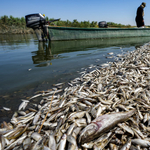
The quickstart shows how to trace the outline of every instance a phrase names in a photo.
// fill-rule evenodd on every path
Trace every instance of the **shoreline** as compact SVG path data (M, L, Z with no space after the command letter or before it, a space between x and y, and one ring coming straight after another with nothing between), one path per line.
M55 144L56 142L59 147L63 141L67 148L69 145L80 148L102 148L102 146L107 148L114 144L118 149L126 145L124 144L130 143L130 147L136 145L141 145L134 142L141 137L147 142L150 142L145 138L149 136L149 129L148 125L150 124L149 120L147 116L150 110L149 102L150 96L149 90L150 70L150 42L133 51L124 55L122 54L118 55L117 61L103 64L101 67L96 69L91 72L84 74L70 82L68 87L62 90L62 83L56 84L54 86L53 91L47 91L35 95L27 100L22 100L18 112L15 112L11 119L10 123L2 123L1 126L3 131L0 131L4 138L11 139L15 137L16 141L19 140L23 143L27 138L33 141L29 148L36 147L38 142L42 142L41 146L50 147L45 141L48 140L52 136ZM82 132L87 126L92 124L92 120L106 114L119 113L127 112L136 109L137 112L130 117L130 119L121 121L111 128L111 122L108 132L103 131L100 135L106 138L102 140L109 140L103 145L98 144L105 141L97 141L91 137L93 137L92 133L88 136L92 141L87 143L89 144L81 143L81 139L86 141L86 137L82 137ZM10 148L14 147L13 142L10 141L4 144L4 148ZM38 104L34 103L35 98L40 98L41 102ZM117 138L120 143L111 142ZM20 148L23 145L19 144L14 146ZM75 142L71 142L70 137L76 140ZM17 135L13 134L14 131L15 134L18 129ZM36 136L40 137L37 139L34 137ZM7 108L3 108L8 112ZM144 147L148 147L145 144ZM9 134L10 130L12 133ZM67 139L67 146L66 144Z
M13 26L1 25L0 28L0 34L34 34L34 30L30 28L24 27L15 26L11 25Z

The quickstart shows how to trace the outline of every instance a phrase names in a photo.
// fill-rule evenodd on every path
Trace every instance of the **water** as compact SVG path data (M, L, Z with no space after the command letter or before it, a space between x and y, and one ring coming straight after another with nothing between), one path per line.
M69 81L75 78L80 76L80 72L86 69L91 70L89 66L93 65L99 68L99 65L108 61L114 61L113 59L107 58L109 52L113 52L115 56L116 55L123 52L132 51L137 47L142 45L150 41L150 38L132 38L110 39L106 39L104 40L100 39L96 40L64 41L44 42L46 43L38 42L35 35L0 35L0 99L0 122L5 121L9 121L13 113L17 110L20 103L22 99L27 99L32 96L38 91L46 90L51 89L53 84L56 83L65 82L65 87ZM11 109L11 111L7 111L3 110L3 107L7 107Z

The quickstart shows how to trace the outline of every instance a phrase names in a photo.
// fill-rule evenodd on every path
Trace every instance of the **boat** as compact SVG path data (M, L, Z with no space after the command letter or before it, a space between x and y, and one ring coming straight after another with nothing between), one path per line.
M47 34L50 41L65 40L75 40L92 39L97 39L114 38L132 37L150 37L150 28L82 28L64 27L53 27L47 26L45 30L49 32L45 33Z
M44 41L48 39L50 40L48 41L55 41L74 40L93 39L115 38L120 38L127 37L125 38L132 37L150 37L150 28L109 28L86 28L68 27L57 27L48 25L50 24L50 23L55 21L59 21L59 19L52 20L51 22L47 22L43 16L39 13L35 14L25 15L26 21L26 26L33 29L35 32L39 41Z

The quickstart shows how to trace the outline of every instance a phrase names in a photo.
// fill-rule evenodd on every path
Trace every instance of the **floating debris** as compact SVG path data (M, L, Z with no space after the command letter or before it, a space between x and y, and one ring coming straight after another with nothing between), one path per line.
M55 87L50 91L44 91L43 93L32 96L29 100L40 98L41 100L39 104L36 104L27 100L23 100L19 107L18 112L15 112L9 123L5 122L1 124L0 133L0 145L1 149L10 150L20 149L61 150L76 150L89 149L98 150L103 149L107 150L132 149L148 150L150 146L150 114L149 116L150 109L150 44L146 44L132 52L117 56L116 61L107 63L102 65L104 67L97 68L88 73L82 72L80 77L70 81L65 89L56 89L65 83L59 83L54 85Z

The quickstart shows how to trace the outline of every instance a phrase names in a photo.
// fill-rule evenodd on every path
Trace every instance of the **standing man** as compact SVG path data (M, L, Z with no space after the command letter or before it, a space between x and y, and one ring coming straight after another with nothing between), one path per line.
M144 17L143 19L144 13L144 8L146 7L146 3L145 2L141 2L143 3L138 7L136 15L136 20L135 18L137 27L141 27L144 28L144 24L145 26L144 21Z

